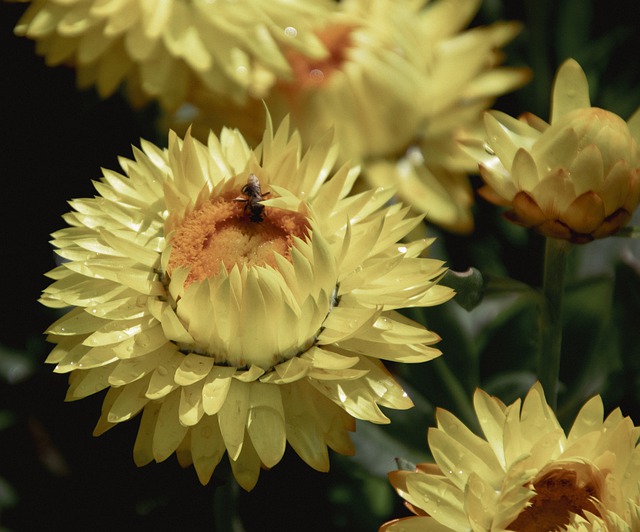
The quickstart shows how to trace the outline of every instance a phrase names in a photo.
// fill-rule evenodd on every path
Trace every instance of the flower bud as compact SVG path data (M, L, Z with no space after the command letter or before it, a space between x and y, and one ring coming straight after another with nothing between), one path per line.
M492 111L485 115L486 141L467 141L467 150L479 161L481 174L487 185L479 192L489 201L511 207L504 215L512 222L535 230L545 236L583 243L614 234L628 222L640 201L640 113L636 112L628 123L610 111L590 106L587 78L578 63L570 59L563 64L557 74L553 91L551 126L534 115L525 115L517 120L503 113Z

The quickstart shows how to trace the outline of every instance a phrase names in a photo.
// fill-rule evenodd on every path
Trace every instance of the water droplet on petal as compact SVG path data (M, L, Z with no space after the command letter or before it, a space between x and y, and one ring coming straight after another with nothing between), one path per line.
M394 326L394 322L388 318L384 317L381 317L376 323L376 328L386 331L392 330Z
M297 29L293 27L289 26L284 29L284 32L287 37L295 38L297 35Z
M406 157L409 162L415 167L424 165L425 160L422 151L418 146L412 146L407 149L406 153Z
M146 347L149 345L150 339L148 334L144 333L139 333L141 334L136 335L134 340L135 344L139 346L140 347Z
M309 72L309 77L312 81L317 82L321 82L323 81L325 76L323 71L319 69L314 69Z

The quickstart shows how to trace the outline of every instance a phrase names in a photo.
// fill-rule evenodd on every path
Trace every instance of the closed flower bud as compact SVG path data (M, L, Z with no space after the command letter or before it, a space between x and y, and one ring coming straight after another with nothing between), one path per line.
M479 162L481 174L487 185L479 192L489 201L511 207L504 215L514 223L534 229L544 236L582 243L614 234L628 222L640 201L640 113L636 112L628 122L611 112L590 105L586 76L576 61L570 59L563 64L557 74L553 91L551 125L529 113L517 120L501 112L492 111L485 115L486 140L466 142L468 150Z

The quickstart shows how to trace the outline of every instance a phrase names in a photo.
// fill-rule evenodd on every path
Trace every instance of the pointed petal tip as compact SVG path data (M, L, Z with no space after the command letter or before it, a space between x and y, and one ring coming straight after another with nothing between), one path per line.
M571 111L578 109L591 107L588 80L584 71L578 62L571 58L565 61L557 71L553 86L551 110L551 124L557 122L559 118Z

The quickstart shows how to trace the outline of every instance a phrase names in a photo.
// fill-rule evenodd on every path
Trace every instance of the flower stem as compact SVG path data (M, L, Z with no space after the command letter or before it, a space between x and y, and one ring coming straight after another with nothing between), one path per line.
M244 528L239 516L239 485L232 479L217 487L214 494L214 518L215 530L223 530L233 532L244 532Z
M546 238L543 284L543 291L544 299L541 306L540 317L540 334L541 338L538 365L538 376L543 387L549 405L556 411L562 338L562 308L567 254L571 246L567 241L551 238Z

